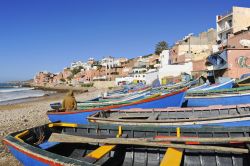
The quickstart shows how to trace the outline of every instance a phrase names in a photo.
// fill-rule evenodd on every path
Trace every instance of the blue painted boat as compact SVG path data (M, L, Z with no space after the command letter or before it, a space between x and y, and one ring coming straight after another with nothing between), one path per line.
M215 143L211 140L222 138L233 139L243 139L247 140L249 137L250 127L227 128L219 127L193 128L181 128L178 133L175 128L150 127L134 126L125 126L119 127L112 125L83 125L60 123L52 123L13 133L4 138L3 142L14 156L25 166L45 166L49 165L54 166L77 165L91 166L102 165L128 165L144 165L153 166L161 164L163 165L167 147L154 147L149 140L144 145L140 145L140 140L147 139L151 140L160 139L171 139L172 146L176 145L175 141L180 138L185 139L195 139L195 141L178 142L178 145L193 145L197 148L190 150L191 147L186 146L180 159L181 165L197 165L202 166L209 165L232 166L247 166L250 162L249 153L247 147L243 154L232 150L230 152L218 150L220 147L243 149L248 146L248 142L225 142L222 144ZM94 138L103 140L116 137L121 135L126 135L126 139L132 139L135 141L134 145L113 144L113 148L107 149L99 143L92 144L87 142L81 143L63 141L59 142L48 142L56 134L63 139L65 135L75 138L79 138L84 137L89 139ZM208 151L198 144L212 145ZM209 142L199 143L200 138L210 140ZM218 147L217 150L212 149L212 147ZM98 158L95 154L101 154Z
M88 120L93 123L115 125L123 125L147 126L170 127L189 127L198 128L208 126L238 127L241 126L250 126L250 104L246 104L244 105L216 106L204 107L173 108L157 109L136 109L116 110L118 111L111 110L103 112L98 112L88 117Z
M123 104L114 105L110 105L102 107L98 107L84 110L80 110L68 112L59 112L54 110L50 111L47 112L48 117L51 122L61 121L62 122L74 123L85 124L89 122L86 119L89 115L95 112L103 110L115 109L120 108L118 109L137 108L156 108L177 107L181 107L182 103L183 103L187 88L184 88L184 89L177 91L172 92L162 95L151 98L147 98L129 103Z
M213 105L231 105L246 104L250 103L250 93L240 93L236 94L220 94L214 95L196 96L189 96L185 97L187 104L188 107L201 107Z
M215 90L228 89L232 88L235 82L235 80L233 79L226 82L222 83L221 83L217 85L211 85L208 87L207 87L200 89L198 89L204 91Z
M209 83L205 83L199 86L195 87L189 89L188 92L198 91L203 89L209 87L210 84Z

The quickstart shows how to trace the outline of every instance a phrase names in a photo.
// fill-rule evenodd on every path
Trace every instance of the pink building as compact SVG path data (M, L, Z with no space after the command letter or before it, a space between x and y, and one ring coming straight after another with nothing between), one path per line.
M71 70L69 69L71 68L65 68L62 73L63 77L65 80L69 78L67 77L70 77L72 74Z
M226 72L225 71L225 76L232 78L240 78L241 75L245 74L250 73L250 48L242 48L238 49L230 48L228 50L227 48L228 62L228 68Z
M55 75L51 73L47 72L39 72L39 74L38 72L34 78L34 81L33 81L35 85L39 86L43 86L48 84L52 84L53 82L53 78Z

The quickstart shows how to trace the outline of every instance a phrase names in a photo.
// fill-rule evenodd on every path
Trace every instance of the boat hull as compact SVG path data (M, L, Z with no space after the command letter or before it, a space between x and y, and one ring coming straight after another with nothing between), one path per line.
M7 146L10 151L15 158L20 161L23 165L28 166L47 166L50 164L47 164L41 161L39 161L39 159L32 158L32 157L27 154L26 154L15 148L14 147L9 145L10 146Z
M190 107L201 107L213 105L231 105L246 104L250 103L250 94L235 94L237 95L233 95L215 96L210 96L212 97L207 96L203 97L186 97L187 102L187 106Z
M222 83L218 85L209 86L205 88L201 89L199 89L203 91L214 90L229 89L233 87L235 79L234 81L234 79L227 82L223 83Z
M209 85L210 84L206 83L205 84L195 87L189 89L188 92L198 91L203 89L209 87Z
M20 142L14 138L10 136L7 136L7 138L5 138L3 142L7 147L13 156L18 160L25 166L55 166L74 165L80 165L84 164L76 161L77 160L71 161L69 164L69 159L65 157L61 156L60 157L61 162L58 161L54 154L50 154L52 153L46 151L36 150L37 149L28 145L24 146L23 143L24 142ZM84 165L92 165L86 162L85 162ZM46 154L46 155L43 154L47 153Z
M185 92L181 92L181 93L164 98L157 100L156 100L149 102L142 103L133 105L120 107L119 109L123 109L136 108L158 108L175 107L181 107L184 100L183 100L185 96L186 93Z
M98 110L94 111L83 112L69 113L71 112L67 113L67 111L64 115L63 113L59 114L48 114L48 117L51 122L56 122L58 121L70 123L87 124L88 122L87 117L92 114L98 111Z

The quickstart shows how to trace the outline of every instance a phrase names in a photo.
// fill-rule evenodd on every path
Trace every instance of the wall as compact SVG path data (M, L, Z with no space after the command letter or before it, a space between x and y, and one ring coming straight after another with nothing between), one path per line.
M152 85L153 81L156 81L154 80L158 79L158 71L154 70L156 71L151 71L147 72L145 77L146 85Z
M249 26L250 26L250 8L238 7L233 7L233 33L235 33L244 29Z
M198 36L193 36L189 37L185 40L182 40L178 42L174 45L170 51L170 56L171 64L181 64L189 61L194 59L196 60L200 60L206 58L212 51L212 47L215 43L216 45L216 31L212 28L208 30L208 31L200 33ZM190 53L189 51L190 49Z
M225 76L232 78L238 78L243 74L250 73L250 53L250 49L230 49L227 51L228 57L228 70ZM245 57L246 58L245 61L247 63L245 63L248 67L241 67L238 62L241 60L243 60L239 58L241 57Z
M198 71L202 71L206 70L206 64L205 66L206 59L201 59L203 60L193 61L193 71L196 72Z
M126 81L124 82L132 83L134 79L133 77L118 77L120 78L115 78L115 84L118 85L120 81L121 82Z
M181 75L182 72L185 72L191 75L191 72L193 68L193 63L191 62L187 62L189 63L186 63L182 65L167 65L162 68L159 69L159 80L163 80L161 79L165 77L169 77L171 76L176 77L180 75Z
M94 87L98 88L99 89L107 88L111 87L115 87L116 86L115 81L94 81Z
M240 44L240 41L246 39L246 40L250 40L250 31L248 31L235 35L233 35L233 34L229 36L228 41L228 47L231 48L244 48L244 46Z

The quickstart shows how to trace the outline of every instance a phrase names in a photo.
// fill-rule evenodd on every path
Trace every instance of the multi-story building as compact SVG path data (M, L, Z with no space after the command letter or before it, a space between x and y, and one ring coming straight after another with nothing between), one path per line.
M77 62L72 62L70 68L71 69L73 69L79 67L83 67L85 64L81 61L75 61Z
M229 34L231 34L236 33L240 31L245 30L250 26L250 8L240 7L233 6L231 11L223 15L217 15L216 18L217 36L217 38L218 42L222 44L222 47L227 45L227 39Z
M95 63L95 62L94 58L89 58L87 62L87 64L91 65Z
M212 28L211 28L206 31L201 33L197 36L195 36L191 33L186 36L181 40L175 43L175 45L170 49L170 53L169 57L168 62L164 62L165 64L168 63L172 65L183 65L188 67L188 70L191 66L192 68L192 75L194 76L198 76L202 74L206 68L205 64L206 60L206 59L213 51L214 47L216 44L216 30ZM164 54L161 56L165 56ZM170 66L168 67L172 67L174 66ZM188 72L186 73L189 73L189 69ZM164 57L159 57L162 58Z
M234 34L230 34L228 37L227 42L228 44L226 48L209 56L206 63L207 65L208 74L212 76L216 79L216 78L220 77L239 78L240 78L241 75L245 74L250 73L250 28L248 31L238 32Z
M132 73L130 73L131 75L134 79L134 81L139 82L145 82L146 72L148 71L147 68L143 67L133 67Z
M192 62L191 61L179 64L172 64L168 63L171 61L169 59L170 55L169 50L164 50L160 55L160 66L158 72L158 78L161 83L161 84L165 84L170 81L170 82L174 81L175 82L181 81L180 77L182 73L192 74L191 73L191 72L193 68Z
M216 31L212 28L207 31L208 32L203 32L201 33L197 36L193 36L193 34L190 34L186 36L181 40L175 43L175 44L170 50L170 63L173 64L183 64L187 62L201 60L205 58L211 53L212 47L212 46L216 44Z
M55 74L45 71L44 72L40 72L35 75L34 80L34 84L37 86L43 86L48 84L52 84L53 82L53 78L55 75Z
M109 68L113 67L118 66L118 62L114 60L116 59L115 58L110 56L106 57L101 60L101 65L106 67Z

